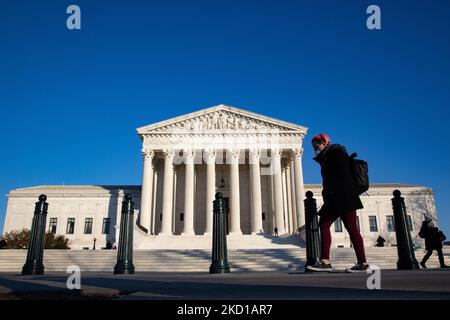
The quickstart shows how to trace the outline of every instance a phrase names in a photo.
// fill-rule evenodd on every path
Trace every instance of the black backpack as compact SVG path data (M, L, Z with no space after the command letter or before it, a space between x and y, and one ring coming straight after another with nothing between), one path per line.
M352 177L355 183L358 194L360 195L367 191L369 187L368 163L364 160L356 159L358 153L354 153L350 155L350 169Z

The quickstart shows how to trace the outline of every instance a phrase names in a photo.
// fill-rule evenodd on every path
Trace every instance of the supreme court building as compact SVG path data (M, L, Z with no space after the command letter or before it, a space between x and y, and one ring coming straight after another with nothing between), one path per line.
M307 128L230 106L219 105L140 128L136 130L142 142L143 168L141 186L40 186L10 190L4 232L31 227L34 203L41 192L48 196L49 210L47 221L49 231L64 235L70 240L69 244L73 249L90 248L95 237L99 247L105 246L106 241L118 242L121 203L126 193L131 193L135 203L136 223L134 239L136 249L161 248L206 248L211 246L213 200L216 192L222 192L227 210L227 226L231 247L267 247L275 245L272 235L275 226L281 238L287 242L302 243L304 219L304 196L306 191L312 190L320 208L322 201L320 185L304 184L302 168L303 140L307 133ZM361 197L365 208L358 211L358 223L366 244L371 246L380 234L390 243L395 244L395 229L392 213L391 199L393 190L400 189L405 198L409 216L409 224L414 240L424 217L431 217L437 222L433 191L428 187L399 184L373 184L367 194ZM339 219L332 228L333 236L333 246L350 246L350 241Z

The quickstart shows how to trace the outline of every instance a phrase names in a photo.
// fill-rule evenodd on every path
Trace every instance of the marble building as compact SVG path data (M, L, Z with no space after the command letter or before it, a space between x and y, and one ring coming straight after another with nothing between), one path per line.
M233 245L242 247L255 246L264 247L276 226L281 237L296 239L303 236L301 231L305 221L303 203L305 192L311 190L321 206L321 185L304 184L302 168L302 142L307 133L307 128L233 107L220 105L136 129L142 143L143 166L142 186L40 186L11 190L8 195L8 204L4 227L4 232L31 226L34 204L40 194L46 194L50 205L47 220L48 230L68 237L72 249L91 248L95 237L98 247L104 247L106 242L117 243L120 220L120 204L126 193L132 193L136 211L135 247L143 249L155 247L198 248L210 246L212 229L212 203L216 192L221 191L225 199L228 215L228 233ZM406 200L411 231L414 239L419 243L416 234L425 215L437 220L433 192L430 188L420 186L399 184L374 184L362 198L364 209L358 211L359 226L367 245L373 245L378 235L382 235L391 245L395 243L395 227L393 223L391 201L393 190L400 189ZM350 246L350 240L339 220L332 226L333 246Z

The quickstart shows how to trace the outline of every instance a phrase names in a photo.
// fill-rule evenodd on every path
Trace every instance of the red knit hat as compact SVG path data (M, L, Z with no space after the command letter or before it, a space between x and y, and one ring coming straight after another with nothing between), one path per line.
M311 143L313 143L318 140L322 140L325 141L326 144L330 144L331 143L331 139L330 138L327 134L323 133L317 135L312 138Z

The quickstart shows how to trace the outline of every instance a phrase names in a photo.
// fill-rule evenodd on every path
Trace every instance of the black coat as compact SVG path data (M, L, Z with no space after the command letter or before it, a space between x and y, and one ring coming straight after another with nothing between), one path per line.
M443 248L442 243L445 239L445 236L442 231L441 231L436 227L431 227L427 225L429 224L424 222L419 233L420 237L425 239L425 244L426 250L438 250Z
M350 166L350 160L347 152L344 146L337 144L331 144L324 149L319 155L314 158L321 166L321 173L323 181L323 189L322 193L324 204L320 210L318 215L331 215L337 217L364 208L357 192L355 183L351 175Z

